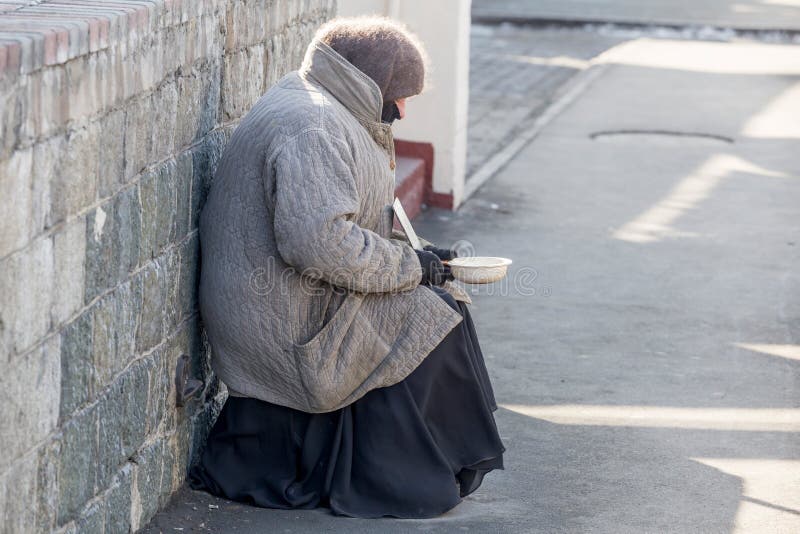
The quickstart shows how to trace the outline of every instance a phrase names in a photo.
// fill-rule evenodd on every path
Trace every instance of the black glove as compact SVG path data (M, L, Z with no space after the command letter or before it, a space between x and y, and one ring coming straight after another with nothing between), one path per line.
M457 252L455 250L438 248L432 245L428 245L424 247L423 246L423 250L431 252L435 254L441 260L449 261L458 256Z
M453 276L450 270L449 266L444 265L436 254L426 250L422 251L414 249L423 271L422 275L421 284L441 286L446 280L453 280Z

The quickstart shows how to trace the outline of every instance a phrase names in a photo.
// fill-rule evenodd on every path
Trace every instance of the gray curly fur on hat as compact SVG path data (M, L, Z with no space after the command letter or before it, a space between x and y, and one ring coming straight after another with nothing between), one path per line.
M421 41L403 25L393 20L383 17L367 16L369 17L341 18L334 19L323 25L316 33L315 39L328 45L352 64L376 82L381 92L384 103L422 93L425 86L425 72L428 59Z

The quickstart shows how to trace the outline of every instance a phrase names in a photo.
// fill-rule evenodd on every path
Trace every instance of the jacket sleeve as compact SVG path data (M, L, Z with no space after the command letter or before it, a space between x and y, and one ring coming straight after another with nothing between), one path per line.
M321 279L331 284L360 292L392 292L412 289L420 283L423 271L411 245L386 239L374 232L359 226L353 221L361 202L356 185L353 162L348 150L322 130L311 130L300 134L283 145L275 160L274 229L278 250L284 261L308 276Z

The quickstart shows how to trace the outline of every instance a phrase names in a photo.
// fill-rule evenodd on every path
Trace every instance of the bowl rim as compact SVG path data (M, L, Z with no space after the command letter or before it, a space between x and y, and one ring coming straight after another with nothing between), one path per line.
M465 257L457 257L452 259L447 262L449 266L454 267L470 269L487 269L511 265L512 261L511 259L502 257L486 256L467 256ZM479 259L478 258L485 260L497 260L496 264L486 265L472 265L459 262L462 260Z

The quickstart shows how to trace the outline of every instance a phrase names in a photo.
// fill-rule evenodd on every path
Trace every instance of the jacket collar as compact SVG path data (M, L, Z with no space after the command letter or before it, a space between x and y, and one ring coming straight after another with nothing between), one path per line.
M328 45L320 41L316 41L309 46L300 70L300 75L306 79L310 78L326 89L356 117L361 122L381 122L382 96L378 85L368 76L358 69L332 48Z

